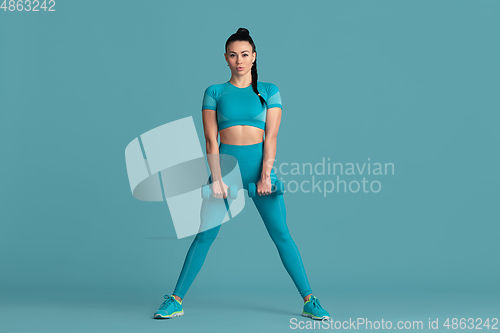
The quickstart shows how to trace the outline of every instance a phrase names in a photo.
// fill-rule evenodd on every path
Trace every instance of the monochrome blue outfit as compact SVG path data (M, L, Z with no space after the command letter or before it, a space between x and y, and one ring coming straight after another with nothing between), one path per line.
M274 107L282 108L281 99L278 87L274 84L258 81L257 85L259 93L267 103L262 105L259 97L253 90L252 85L241 89L228 82L221 84L215 84L208 87L205 91L201 110L214 110L217 114L217 122L220 130L237 125L245 125L257 127L265 130L265 125L267 110ZM283 264L294 283L300 295L304 297L312 293L299 251L289 232L286 221L286 210L283 196L272 193L268 195L253 195L252 199L259 213L272 240L275 244ZM197 234L190 247L187 254L173 294L183 298L203 265L208 252L220 229L221 223L214 227ZM261 142L256 144L244 145L235 145L220 143L218 153L231 155L237 160L240 170L244 189L248 189L248 184L253 183L257 184L260 179L263 162L264 144ZM201 220L212 219L222 220L226 212L217 211L208 199L203 199L201 211ZM221 158L221 171L223 175L228 167ZM229 195L225 198L226 208L230 206L232 200ZM274 183L277 179L275 172L271 169L271 182ZM211 175L207 183L212 183Z

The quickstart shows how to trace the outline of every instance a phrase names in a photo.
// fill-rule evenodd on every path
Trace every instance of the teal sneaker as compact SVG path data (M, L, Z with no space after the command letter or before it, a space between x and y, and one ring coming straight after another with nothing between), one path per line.
M166 319L179 316L182 316L184 313L182 305L182 301L180 302L171 295L164 295L165 300L160 307L158 311L154 314L154 318L157 319Z
M302 316L303 316L318 320L326 319L330 319L330 315L325 309L324 310L320 304L319 299L317 298L313 295L311 295L308 301L304 303L303 311Z

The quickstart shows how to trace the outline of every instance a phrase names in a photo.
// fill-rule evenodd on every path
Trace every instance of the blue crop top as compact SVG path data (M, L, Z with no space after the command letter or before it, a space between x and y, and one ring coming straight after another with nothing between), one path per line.
M262 105L259 97L254 91L251 85L244 88L238 88L228 81L226 83L210 85L205 91L202 105L202 109L209 109L217 112L217 121L219 130L238 125L244 125L253 126L265 130L266 115L268 108L278 107L282 108L282 104L279 89L275 84L257 81L257 85L258 91L267 103L267 108L266 104Z

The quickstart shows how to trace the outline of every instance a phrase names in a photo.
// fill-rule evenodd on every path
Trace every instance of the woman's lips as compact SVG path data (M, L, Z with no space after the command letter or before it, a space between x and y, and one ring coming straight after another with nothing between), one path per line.
M245 68L241 67L237 67L237 70L243 70Z

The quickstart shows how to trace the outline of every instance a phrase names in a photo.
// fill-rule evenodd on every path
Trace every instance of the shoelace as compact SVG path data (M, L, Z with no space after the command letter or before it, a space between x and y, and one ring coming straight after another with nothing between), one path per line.
M315 296L311 301L313 305L314 308L318 308L322 309L322 308L319 301Z
M173 302L177 302L173 296L168 295L164 295L164 299L165 298L167 299L162 303L161 308L167 308L169 304L171 304Z

